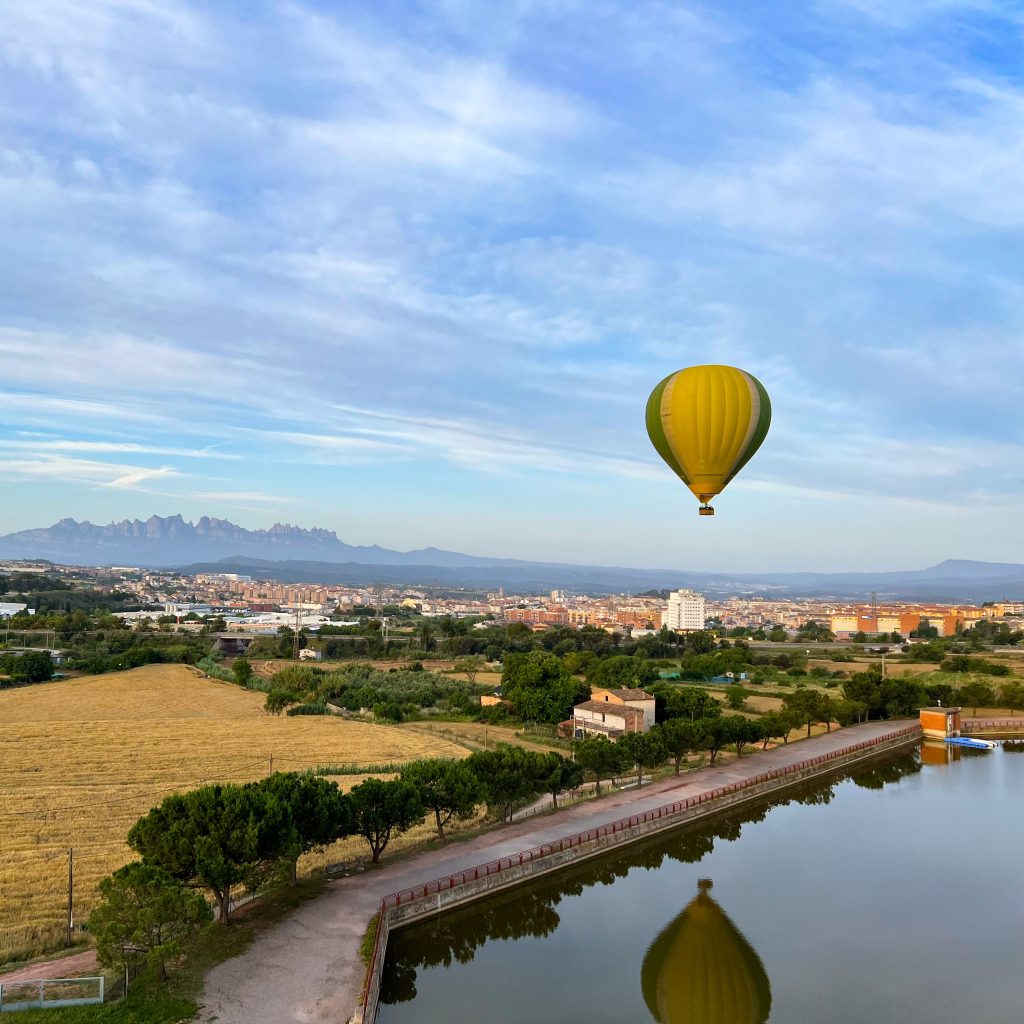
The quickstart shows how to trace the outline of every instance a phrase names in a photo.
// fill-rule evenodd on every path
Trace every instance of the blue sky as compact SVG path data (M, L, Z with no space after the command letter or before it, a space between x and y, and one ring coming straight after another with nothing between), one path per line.
M7 0L0 44L0 533L51 523L64 515L100 521L155 514L220 515L253 528L278 520L335 529L344 540L406 549L430 544L487 555L701 569L911 568L952 556L1024 562L1024 6L983 0L828 0L788 4L554 0L190 4L152 0ZM774 425L761 451L718 501L715 519L698 519L693 498L655 456L642 426L646 394L669 371L701 362L726 362L754 372L773 396Z

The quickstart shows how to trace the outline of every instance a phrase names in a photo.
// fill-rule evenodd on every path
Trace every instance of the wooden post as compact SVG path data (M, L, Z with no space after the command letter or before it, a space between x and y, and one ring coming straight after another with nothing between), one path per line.
M73 939L73 899L74 877L74 859L73 848L68 848L68 877L67 900L67 927L66 946L71 947Z

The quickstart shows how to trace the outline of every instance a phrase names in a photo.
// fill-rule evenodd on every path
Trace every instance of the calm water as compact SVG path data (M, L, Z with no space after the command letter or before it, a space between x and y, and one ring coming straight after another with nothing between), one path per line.
M982 753L967 751L945 764L945 747L914 752L767 804L570 871L555 878L391 934L378 1024L446 1024L483 1021L504 1024L660 1022L664 1024L865 1024L1008 1023L1024 1019L1024 754L1005 749Z

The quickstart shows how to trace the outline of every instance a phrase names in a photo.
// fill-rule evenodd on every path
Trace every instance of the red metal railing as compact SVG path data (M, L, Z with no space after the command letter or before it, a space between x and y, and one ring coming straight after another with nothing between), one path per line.
M382 920L388 910L533 861L578 846L636 827L644 823L675 815L734 793L752 788L763 783L798 773L841 757L907 736L920 734L920 726L916 724L890 734L780 768L771 770L745 780L735 782L695 796L589 829L525 851L387 895L381 901L379 911ZM369 1003L378 960L380 956L384 929L378 925L377 938L366 976L371 980L362 1003L364 1016Z

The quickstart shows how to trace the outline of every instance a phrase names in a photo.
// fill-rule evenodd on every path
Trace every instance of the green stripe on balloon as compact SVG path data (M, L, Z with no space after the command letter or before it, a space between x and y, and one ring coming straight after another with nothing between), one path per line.
M649 397L646 409L646 426L653 445L661 456L670 467L685 483L689 484L689 479L685 471L677 459L664 432L664 428L661 414L663 395L668 384L677 375L673 372L659 383Z
M769 397L763 385L752 375L743 371L754 385L757 393L759 409L757 425L749 443L739 457L729 476L725 479L725 484L729 483L746 464L762 444L767 434L771 421L771 406Z

